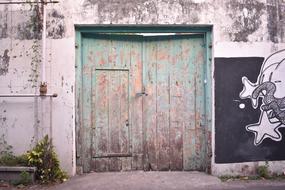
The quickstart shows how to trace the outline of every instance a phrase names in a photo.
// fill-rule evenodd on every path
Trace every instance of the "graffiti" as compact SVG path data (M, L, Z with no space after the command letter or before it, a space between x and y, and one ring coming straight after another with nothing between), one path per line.
M285 67L285 49L277 52L271 55L264 61L259 74L255 83L252 82L245 76L242 77L243 89L238 96L242 99L250 99L254 109L258 109L259 98L263 99L262 100L262 104L260 107L261 112L257 123L249 124L245 127L248 132L253 132L255 136L254 145L260 145L264 139L268 138L274 141L282 141L282 136L279 130L280 128L285 127L285 83L284 79Z

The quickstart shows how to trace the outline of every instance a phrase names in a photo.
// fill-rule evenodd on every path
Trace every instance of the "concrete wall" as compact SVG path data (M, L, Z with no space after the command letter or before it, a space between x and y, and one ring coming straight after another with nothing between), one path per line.
M247 57L254 56L265 57L273 52L285 48L285 0L279 0L175 0L171 1L161 0L61 0L59 4L47 5L47 40L46 53L47 61L45 72L48 85L48 93L58 93L58 97L52 100L52 105L49 98L42 99L26 98L0 98L0 135L8 141L6 142L14 147L14 152L18 154L25 151L53 127L52 136L63 167L72 175L75 171L75 124L74 120L75 106L74 98L75 70L75 24L201 24L213 25L213 57ZM38 91L38 87L41 80L41 38L40 9L30 5L0 5L0 93L34 93ZM218 164L212 163L212 172L217 175L242 173L244 165L249 171L259 163L232 164ZM282 162L269 163L273 170L282 170L285 166Z

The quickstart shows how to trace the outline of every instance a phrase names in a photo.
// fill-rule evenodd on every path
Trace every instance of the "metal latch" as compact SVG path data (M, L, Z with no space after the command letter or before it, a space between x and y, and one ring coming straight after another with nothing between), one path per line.
M138 93L136 93L136 97L142 96L145 95L143 96L148 96L148 95L145 90L145 88L144 86L142 92Z

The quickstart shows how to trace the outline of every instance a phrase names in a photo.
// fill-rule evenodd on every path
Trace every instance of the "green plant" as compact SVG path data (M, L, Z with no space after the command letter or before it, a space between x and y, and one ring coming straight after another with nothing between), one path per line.
M59 181L64 182L67 178L67 174L63 171L61 170L59 161L56 154L53 146L51 142L51 138L50 140L47 135L32 149L32 150L27 153L28 162L30 166L34 166L37 167L36 174L35 172L36 179L43 183L55 182Z
M3 135L0 139L0 166L27 166L28 162L27 161L27 157L25 155L15 156L12 150L13 147L10 145L8 145Z
M17 164L16 157L14 155L10 154L2 154L2 156L0 158L0 166L16 166Z
M8 145L6 140L4 134L0 137L0 156L10 154L8 155L13 154L12 148L14 148L10 145Z
M14 156L16 155L10 154L2 154L2 156L0 156L0 166L28 166L28 161L26 155Z
M223 175L219 177L222 182L229 181L227 180L233 179L233 176L227 175Z
M270 174L268 168L268 164L260 166L257 167L257 174L258 176L266 179L270 178Z
M31 173L29 173L25 171L24 171L20 173L20 179L15 181L10 182L14 185L26 185L24 186L31 184L32 182L32 178L30 174Z
M0 158L0 166L28 166L28 158L24 155L16 156L12 154L3 154Z

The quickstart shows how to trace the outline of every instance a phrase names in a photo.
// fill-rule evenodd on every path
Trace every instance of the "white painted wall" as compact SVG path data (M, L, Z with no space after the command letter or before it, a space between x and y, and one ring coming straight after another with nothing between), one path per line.
M18 154L22 153L34 145L36 141L49 132L52 125L53 131L52 136L63 167L69 174L75 174L75 123L74 119L75 107L75 24L188 24L213 25L213 57L237 57L258 56L265 57L275 51L285 48L285 38L281 35L284 28L284 21L278 20L278 30L273 40L269 33L273 24L267 9L271 6L266 0L258 0L249 5L239 5L239 1L228 0L224 1L218 0L205 0L201 1L181 0L168 1L162 0L123 0L119 1L91 0L61 0L59 4L47 5L47 18L49 25L47 29L49 35L47 39L46 56L47 60L45 72L46 72L49 93L57 93L58 97L52 100L52 105L49 98L42 99L26 98L0 98L0 135L3 134L8 143L14 147L14 152ZM33 93L38 92L39 79L33 82L36 78L35 73L40 75L40 61L37 67L31 64L37 55L41 59L41 39L37 42L33 39L22 38L23 30L29 28L26 24L30 22L30 5L0 5L0 53L1 57L7 48L10 59L7 74L0 75L0 93ZM215 164L213 159L212 170L214 175L241 174L242 168L246 165L253 169L259 163L227 164ZM279 172L285 170L285 162L270 162L270 168ZM280 2L279 6L285 6L285 2ZM63 28L63 33L57 31ZM249 19L249 24L244 22ZM213 137L215 132L213 127Z

